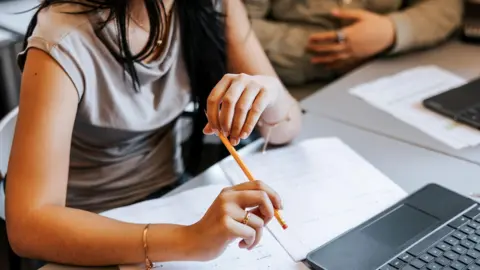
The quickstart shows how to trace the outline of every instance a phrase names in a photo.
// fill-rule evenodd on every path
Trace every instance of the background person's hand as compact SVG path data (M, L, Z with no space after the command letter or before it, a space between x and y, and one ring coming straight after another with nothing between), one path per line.
M254 129L262 114L267 108L275 103L279 95L284 89L282 84L278 78L270 76L252 76L244 74L227 74L222 78L209 95L207 106L207 111L208 123L204 129L204 134L212 134L216 132L223 132L226 137L229 137L232 144L237 145L241 139L246 139Z
M393 24L389 18L385 16L376 14L365 10L335 10L331 12L337 18L351 21L354 20L352 24L340 30L344 35L344 40L340 42L337 39L337 35L336 31L331 31L318 33L311 35L307 48L310 51L316 55L311 59L312 63L317 64L334 65L340 62L351 62L360 61L380 53L391 46L394 42L395 38L395 29Z
M193 225L189 226L191 240L195 245L196 258L203 261L213 259L221 255L227 246L233 241L237 239L242 239L239 243L239 247L251 249L255 247L259 242L262 236L263 228L274 216L274 209L282 209L281 200L277 193L261 181L255 181L245 183L224 189L219 195L201 220ZM246 208L254 208L250 212L248 221L245 225L242 222L246 215Z

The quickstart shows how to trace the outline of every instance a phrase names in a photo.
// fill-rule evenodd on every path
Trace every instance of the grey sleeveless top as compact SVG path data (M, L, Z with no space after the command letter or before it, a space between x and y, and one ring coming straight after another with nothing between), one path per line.
M72 139L67 197L67 206L98 212L131 203L146 197L151 193L177 180L183 172L177 121L176 120L190 101L190 90L188 78L182 57L178 23L173 15L169 33L163 53L153 62L135 64L140 80L140 92L134 92L131 79L124 71L121 65L107 48L106 43L118 51L115 23L110 23L103 29L104 41L100 40L95 33L95 24L103 18L103 14L77 15L64 13L79 10L78 5L62 4L43 10L38 17L38 22L33 34L29 39L27 49L35 47L46 52L61 66L74 84L79 96L78 110L76 116ZM19 55L20 63L25 59L26 50Z

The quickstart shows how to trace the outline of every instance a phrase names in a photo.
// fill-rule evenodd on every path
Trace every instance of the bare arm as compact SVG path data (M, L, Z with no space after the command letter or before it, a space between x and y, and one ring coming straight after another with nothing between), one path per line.
M78 97L72 82L58 65L42 51L30 49L22 80L21 98L19 114L8 172L6 209L9 240L17 253L26 257L71 264L86 265L103 265L144 262L142 237L143 225L124 223L109 219L96 214L65 207L71 137L77 107ZM188 259L189 247L184 227L173 225L153 225L149 234L151 256L155 261L184 260Z
M278 77L267 57L250 25L244 6L240 0L226 0L227 18L226 24L227 28L228 55L229 65L232 73L244 73L252 75L265 75L278 78ZM291 119L289 122L285 122L275 128L270 138L270 142L276 144L281 144L289 142L299 133L301 126L301 111L297 101L293 98L282 85L282 90L275 104L264 111L262 115L262 120L268 123L275 123L283 120L289 113ZM267 126L258 127L264 137L268 131Z
M433 45L446 39L460 24L463 12L463 1L459 0L414 0L410 6L406 9L389 15L394 24L396 31L396 42L392 52L395 53L417 48L425 47Z

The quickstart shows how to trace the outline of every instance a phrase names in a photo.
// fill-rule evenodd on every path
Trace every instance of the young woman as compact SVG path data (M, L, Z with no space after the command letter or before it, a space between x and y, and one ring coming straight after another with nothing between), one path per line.
M234 144L247 137L259 122L259 132L264 135L275 125L269 141L276 144L288 143L300 130L300 111L297 103L282 86L250 28L241 0L212 1L204 0L44 0L30 26L25 49L19 58L23 73L19 117L8 171L6 212L9 239L14 250L25 257L76 265L107 265L145 262L146 258L153 261L208 260L220 255L228 243L240 238L240 248L253 248L261 238L262 226L272 218L273 208L281 208L280 198L272 189L260 182L245 183L222 191L201 220L189 226L166 224L139 225L117 222L94 213L139 201L174 185L182 175L175 121L191 100L197 104L196 125L208 115L208 124L202 127L205 134L224 132ZM258 207L251 214L244 210L250 207Z

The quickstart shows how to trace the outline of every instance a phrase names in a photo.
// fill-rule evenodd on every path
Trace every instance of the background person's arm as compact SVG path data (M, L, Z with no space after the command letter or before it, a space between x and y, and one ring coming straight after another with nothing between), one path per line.
M271 4L272 0L242 0L245 5L249 18L254 19L262 19L266 17L270 12L271 8Z
M394 24L396 33L394 46L389 53L398 53L413 49L431 46L444 40L460 25L462 19L463 9L463 0L411 0L409 6L405 9L388 15Z

